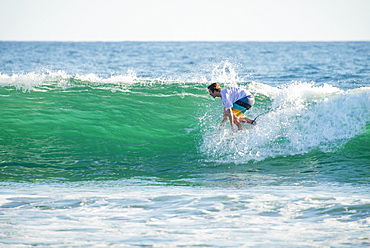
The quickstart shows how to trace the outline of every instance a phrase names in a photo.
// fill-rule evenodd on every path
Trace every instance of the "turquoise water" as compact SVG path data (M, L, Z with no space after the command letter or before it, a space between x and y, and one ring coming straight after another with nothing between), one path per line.
M153 247L195 246L206 247L366 247L370 245L370 158L369 154L370 140L370 43L161 43L72 43L0 42L0 169L0 243L7 247L31 246L50 247ZM234 86L245 87L256 96L256 104L248 113L248 117L258 117L258 126L245 125L245 130L233 134L228 127L218 130L222 112L220 101L209 96L206 87L213 82L219 82L223 87Z

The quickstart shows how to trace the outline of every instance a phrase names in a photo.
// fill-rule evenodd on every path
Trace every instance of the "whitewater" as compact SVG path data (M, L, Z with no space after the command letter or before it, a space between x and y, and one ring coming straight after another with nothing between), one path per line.
M6 247L219 247L368 247L370 243L370 158L369 154L370 140L370 42L247 43L217 42L86 42L0 42L0 244ZM223 110L220 101L209 96L206 86L217 81L223 88L236 86L246 88L256 97L256 104L246 113L249 118L257 118L257 126L244 124L244 131L232 132L229 126L219 129Z

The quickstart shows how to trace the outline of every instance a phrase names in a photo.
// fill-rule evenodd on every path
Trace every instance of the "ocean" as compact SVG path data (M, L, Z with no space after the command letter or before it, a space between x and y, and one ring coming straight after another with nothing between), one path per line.
M0 247L370 247L370 42L0 42ZM257 126L244 124L244 131L232 132L228 124L219 130L223 111L220 98L213 99L208 93L207 86L217 81L223 88L236 86L248 89L255 97L256 103L247 113L247 118L257 118Z

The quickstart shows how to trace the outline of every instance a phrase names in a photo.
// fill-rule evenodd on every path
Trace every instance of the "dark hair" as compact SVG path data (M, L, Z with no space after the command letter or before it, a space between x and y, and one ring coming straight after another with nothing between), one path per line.
M209 84L208 89L213 92L215 91L219 91L217 92L221 91L221 88L219 84L218 83L214 83L210 85Z

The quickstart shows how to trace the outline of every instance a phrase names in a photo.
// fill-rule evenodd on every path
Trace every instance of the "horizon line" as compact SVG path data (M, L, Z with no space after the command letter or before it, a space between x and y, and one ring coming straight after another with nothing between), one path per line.
M271 40L244 40L246 41L240 40L120 40L122 41L116 40L1 40L0 38L0 42L61 42L59 43L66 42L74 42L78 43L79 42L83 43L94 42L96 43L101 42L111 43L118 42L116 43L125 42L143 42L141 43L148 42L154 42L158 43L163 42L163 43L168 42L175 42L184 43L189 42L197 43L195 42L203 43L201 42L208 43L214 43L219 42L228 43L226 42L234 43L263 42L275 42L279 43L288 42L294 43L295 42L299 43L300 42L318 42L316 43L323 42L321 43L330 42L370 42L370 38L369 40L275 40L277 41Z

